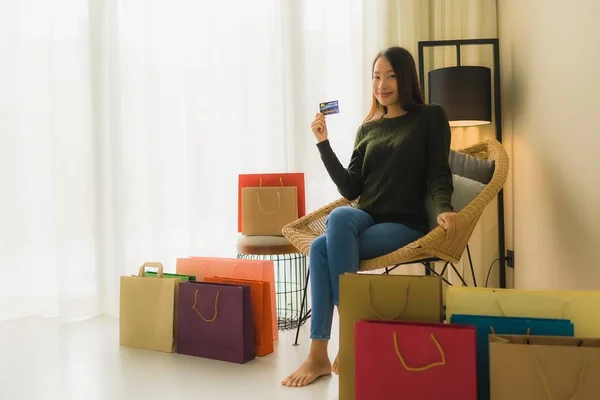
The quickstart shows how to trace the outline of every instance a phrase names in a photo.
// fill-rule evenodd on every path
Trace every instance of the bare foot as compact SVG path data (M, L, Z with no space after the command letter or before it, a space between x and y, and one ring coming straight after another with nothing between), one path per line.
M318 360L309 358L293 373L282 381L282 386L293 387L302 387L310 384L320 377L330 375L332 370L330 362L328 359L322 360Z
M333 363L332 364L332 372L337 375L339 375L339 352L337 356L336 354L336 357Z

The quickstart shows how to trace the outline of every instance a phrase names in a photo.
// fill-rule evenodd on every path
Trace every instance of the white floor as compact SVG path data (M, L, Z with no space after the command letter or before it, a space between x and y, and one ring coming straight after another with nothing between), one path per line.
M221 399L317 399L329 400L338 398L338 378L333 376L322 379L306 388L287 388L279 386L281 379L294 369L305 358L308 351L308 324L301 329L300 346L293 347L295 332L291 331L281 332L274 354L256 359L246 365L240 365L174 354L170 354L120 347L118 343L118 321L107 316L80 322L65 322L35 318L0 323L0 400L110 400ZM330 350L333 357L337 351L338 345L337 340L332 340ZM334 330L332 337L336 338L338 331Z

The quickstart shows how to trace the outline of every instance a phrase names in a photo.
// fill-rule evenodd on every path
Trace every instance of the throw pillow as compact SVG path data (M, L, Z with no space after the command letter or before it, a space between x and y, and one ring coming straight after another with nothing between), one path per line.
M449 158L449 162L452 173L473 180L486 184L490 182L494 173L495 165L494 161L478 159L478 158L452 150L450 150Z
M451 203L455 211L459 212L478 196L485 187L485 185L480 182L457 175L453 175L453 180L454 190L452 196ZM432 200L429 194L426 199L426 208L429 219L430 229L434 229L437 225L437 217Z

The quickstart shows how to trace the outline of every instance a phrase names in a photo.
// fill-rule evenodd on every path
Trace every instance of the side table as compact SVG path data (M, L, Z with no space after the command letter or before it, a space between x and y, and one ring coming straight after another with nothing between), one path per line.
M275 289L278 330L290 330L297 329L305 323L308 318L305 314L308 307L305 288L308 282L308 272L306 256L298 251L288 240L281 236L240 236L237 245L237 259L273 260L275 269ZM298 339L296 336L296 346Z

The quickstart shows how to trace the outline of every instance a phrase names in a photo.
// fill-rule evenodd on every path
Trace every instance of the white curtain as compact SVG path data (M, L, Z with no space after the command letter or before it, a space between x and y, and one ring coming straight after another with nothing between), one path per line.
M0 319L11 318L32 314L55 315L59 309L68 314L84 314L97 308L99 288L97 277L99 251L97 210L100 192L96 180L96 148L90 88L90 54L87 3L79 1L40 1L4 0L0 6L0 290Z
M237 234L237 174L263 172L305 172L308 211L339 197L322 166L309 127L320 101L340 100L341 114L328 118L331 140L343 163L348 161L356 129L367 111L370 60L382 45L380 34L369 34L369 26L378 26L384 3L356 0L229 0L2 0L0 8L0 320L36 315L75 318L104 313L118 315L119 276L134 273L144 261L159 261L172 271L177 257L198 255L234 257Z
M0 10L0 320L33 315L75 318L103 313L118 316L119 276L134 273L143 261L159 261L173 271L176 258L192 255L235 256L237 217L237 174L261 172L305 172L308 211L340 196L322 167L309 126L320 101L339 100L341 113L327 118L331 141L343 164L348 162L357 127L364 118L370 99L370 69L374 54L387 45L403 45L415 53L417 40L488 35L488 30L470 31L465 26L483 26L480 20L495 21L494 1L320 0L2 0Z

